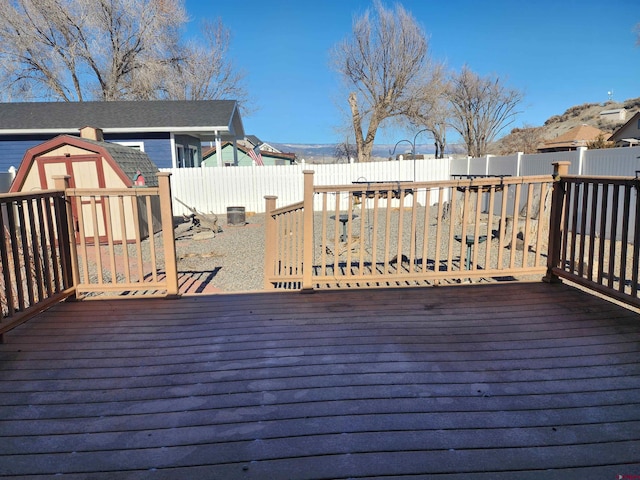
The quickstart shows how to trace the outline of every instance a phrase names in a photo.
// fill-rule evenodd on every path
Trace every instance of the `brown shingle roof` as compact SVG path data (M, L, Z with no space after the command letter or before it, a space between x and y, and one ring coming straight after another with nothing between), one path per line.
M573 128L552 140L544 143L540 148L540 150L562 148L574 148L582 146L586 146L587 143L596 140L601 135L607 135L607 133L597 128L584 124Z

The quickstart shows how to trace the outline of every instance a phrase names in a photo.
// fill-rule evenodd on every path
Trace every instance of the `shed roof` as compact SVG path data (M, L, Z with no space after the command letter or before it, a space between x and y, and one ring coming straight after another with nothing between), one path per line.
M65 145L71 145L101 155L106 161L118 166L120 170L119 175L127 186L132 186L138 171L143 175L146 185L152 187L158 186L157 174L158 168L145 153L134 148L107 142L93 140L70 135L60 135L28 150L24 156L11 188L11 192L20 191L30 165L35 158L47 152Z
M73 133L85 125L99 125L105 133L130 132L160 132L196 134L202 137L212 136L215 131L222 135L244 137L244 131L236 100L173 101L46 102L0 103L0 134L12 134Z

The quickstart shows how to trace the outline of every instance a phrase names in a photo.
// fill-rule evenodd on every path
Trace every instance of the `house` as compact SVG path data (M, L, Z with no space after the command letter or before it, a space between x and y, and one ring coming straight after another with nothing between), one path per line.
M18 169L10 189L10 193L30 192L55 188L54 176L69 175L69 187L82 189L109 188L158 187L157 175L158 169L146 153L136 149L104 141L101 129L86 127L81 130L81 137L69 135L59 135L27 150ZM133 222L134 214L130 209L125 212L125 219L120 219L117 198L109 201L112 214L117 217L111 226L114 240L121 241L123 237L121 230L121 220L126 222L127 238L136 238L133 232L135 228L140 228L140 237L145 238L149 234L146 205L139 205L137 222ZM104 219L99 224L99 234L102 239L106 231L106 202L102 200L96 204L98 218ZM160 227L158 205L152 205L153 230L157 231ZM90 202L83 202L82 211L85 216L92 216L92 206ZM78 221L78 206L74 205L74 221ZM91 237L94 232L88 232Z
M615 143L615 147L636 146L640 144L640 111L634 115L623 125L610 136L608 140Z
M106 141L136 148L146 153L159 168L174 168L200 166L202 159L202 142L209 142L221 146L226 140L234 144L237 139L244 138L244 129L237 102L233 100L209 100L205 101L144 101L0 103L0 171L6 171L12 166L17 166L22 159L25 151L60 134L77 134L78 129L86 125L101 126Z
M263 165L291 165L296 163L296 157L295 153L289 153L275 152L258 148L253 148L245 143L238 142L237 147L237 162L233 155L233 145L229 142L225 142L220 150L224 166L248 166L258 164L261 160ZM203 166L216 166L220 164L217 161L217 154L218 150L215 146L203 150ZM259 153L258 161L251 156L254 151L256 157Z
M244 140L244 145L252 148L259 147L260 151L263 152L282 153L280 150L265 142L264 142L254 135L247 135Z
M627 112L625 108L618 108L616 109L612 109L601 111L599 115L600 119L606 122L616 123L620 123L625 121Z
M608 136L608 133L594 127L584 124L573 128L552 140L546 142L537 149L539 153L565 151L571 151L576 150L580 147L586 147L587 144L595 140L600 136Z

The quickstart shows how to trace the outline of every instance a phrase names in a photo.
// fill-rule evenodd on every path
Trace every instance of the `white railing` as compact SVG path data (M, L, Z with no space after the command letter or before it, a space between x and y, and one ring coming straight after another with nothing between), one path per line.
M453 175L492 175L527 176L548 174L554 161L568 161L570 175L635 176L640 169L640 147L592 150L582 147L575 151L534 154L517 154L506 156L488 156L480 158L469 158L390 161L366 163L275 166L218 167L183 169L162 169L171 173L171 186L174 196L173 210L178 215L191 213L174 198L198 210L207 213L225 214L229 206L243 206L247 212L264 212L264 196L277 196L281 204L296 203L303 195L302 171L309 168L315 170L315 185L341 185L364 181L371 182L415 181L422 182L451 180Z

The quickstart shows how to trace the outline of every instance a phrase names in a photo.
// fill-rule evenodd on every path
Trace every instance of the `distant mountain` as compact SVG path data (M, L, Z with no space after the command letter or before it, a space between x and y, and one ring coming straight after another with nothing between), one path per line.
M337 144L296 144L268 142L271 145L283 152L295 153L299 161L303 159L309 163L334 163L335 161ZM378 144L374 146L372 154L374 161L388 160L395 145ZM416 144L416 154L434 154L434 146L431 144ZM394 156L396 155L410 152L410 147L408 143L397 146Z

